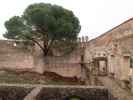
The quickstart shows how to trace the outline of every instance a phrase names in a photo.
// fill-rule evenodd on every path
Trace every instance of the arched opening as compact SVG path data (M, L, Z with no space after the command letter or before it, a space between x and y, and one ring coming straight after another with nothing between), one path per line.
M84 100L84 99L78 96L70 96L65 99L66 100Z

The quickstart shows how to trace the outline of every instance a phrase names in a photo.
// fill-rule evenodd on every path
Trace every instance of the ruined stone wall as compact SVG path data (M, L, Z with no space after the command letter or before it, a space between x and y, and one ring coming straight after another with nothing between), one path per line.
M80 64L71 64L68 63L64 64L47 64L46 67L45 71L50 72L54 72L64 77L74 77L81 78L81 68Z
M31 93L29 92L33 89L31 88L22 87L12 86L0 86L0 99L3 100L24 100L25 96L29 93Z
M67 86L49 85L44 85L40 87L39 86L37 87L34 85L29 86L21 85L16 87L14 86L0 86L0 99L3 100L68 100L74 98L72 99L89 100L117 100L114 97L106 88L98 86L91 87L85 86Z
M100 36L96 38L89 41L87 48L85 50L85 61L88 62L92 62L94 58L106 58L107 60L107 68L108 73L112 73L115 74L115 77L121 80L124 80L129 78L130 66L129 58L133 55L133 19L129 19L129 20L112 29Z
M129 78L130 70L131 70L130 65L130 60L133 55L133 37L128 37L124 38L120 40L118 40L119 48L119 53L118 51L120 63L121 66L119 67L121 74L121 79L123 80L124 79L128 79Z
M115 29L116 31L116 33L113 33L112 49L112 53L111 53L114 57L115 60L113 60L114 63L112 67L113 67L114 71L115 74L118 79L123 80L127 80L129 79L130 65L130 57L132 56L133 52L133 45L132 47L133 43L133 19L129 20L120 25Z
M31 52L32 54L32 51L25 48L24 48L22 44L20 42L20 45L17 45L15 41L12 41L0 40L0 69L4 69L13 70L13 69L20 70L29 70L33 68L33 58Z
M84 55L84 62L88 64L92 62L96 58L106 58L107 60L107 72L110 73L114 74L115 77L119 79L128 79L130 70L132 68L128 67L130 66L129 58L133 56L133 19L131 19L127 21L112 29L100 36L96 38L89 41L87 37L86 38L82 38L78 40L79 44L79 47L75 51L68 55L61 57L43 57L43 53L42 52L38 46L30 47L28 49L23 47L23 44L13 41L1 40L0 43L1 48L0 49L0 68L27 70L34 71L40 73L44 73L42 72L49 71L54 72L63 76L69 76L67 77L76 76L80 77L82 74L82 69L80 65L81 60L81 56ZM89 65L86 67L90 67Z
M12 70L19 71L32 71L36 72L41 73L41 74L45 72L45 71L54 72L62 76L67 77L75 77L75 76L80 78L81 76L81 72L80 59L81 61L80 52L81 52L80 50L76 50L70 54L60 57L45 57L44 59L43 53L38 46L25 46L23 42L24 41L20 41L4 40L0 40L0 47L1 45L0 52L0 69Z
M51 100L55 99L58 100L68 100L73 98L77 99L75 98L82 100L114 100L114 97L112 96L111 95L106 88L100 87L89 87L85 86L85 87L80 86L76 87L72 86L74 87L68 86L61 86L63 87L59 86L61 87L56 86L52 87L53 86L49 87L48 86L44 88L43 88L37 96L36 98L39 100L45 100L49 99Z
M80 54L81 50L77 50L77 49L71 53L67 55L63 56L55 57L45 57L44 59L42 51L41 51L39 47L38 49L36 45L35 52L37 53L33 54L34 56L34 71L39 72L37 73L42 73L46 71L47 73L47 71L50 72L54 72L62 76L67 77L76 77L80 78L81 76L81 68L80 64L81 60L81 56ZM45 67L42 67L43 66Z
M34 71L39 72L37 73L42 73L46 71L47 73L47 71L50 72L54 72L65 77L72 77L76 76L77 77L81 77L81 70L80 61L80 57L76 56L78 57L74 56L76 57L73 56L73 57L68 56L64 57L45 57L45 59L42 55L42 57L35 58L36 60L34 63L34 65L37 67L34 67Z

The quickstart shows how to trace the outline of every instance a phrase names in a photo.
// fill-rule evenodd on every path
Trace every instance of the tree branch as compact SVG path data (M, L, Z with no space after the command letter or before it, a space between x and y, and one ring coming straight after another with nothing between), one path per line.
M47 55L55 39L53 38L48 46L47 51L46 49L46 53Z
M24 36L35 43L40 47L43 52L45 51L45 50L41 44L33 38L26 36Z

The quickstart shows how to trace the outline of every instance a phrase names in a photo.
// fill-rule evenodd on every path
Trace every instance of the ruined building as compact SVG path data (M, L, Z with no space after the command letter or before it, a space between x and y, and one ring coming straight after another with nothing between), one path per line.
M97 70L98 74L99 75L108 75L114 78L123 82L129 82L130 86L133 86L133 80L132 82L133 74L133 18L130 19L112 29L100 36L94 39L89 41L85 50L85 58L84 58L86 63L89 63L88 66L89 67L93 65Z
M123 82L128 81L133 87L133 18L131 18L118 26L112 29L100 36L96 38L89 41L87 37L83 37L79 39L78 40L79 45L75 51L74 51L69 55L68 55L61 57L47 57L44 62L43 56L41 51L36 45L34 46L29 46L25 47L23 42L19 41L1 40L0 41L0 47L1 45L0 52L0 69L4 69L20 71L32 71L40 73L44 73L46 71L54 72L65 77L74 77L83 78L89 73L85 73L85 69L83 68L82 63L84 64L86 68L90 69L95 69L97 75L103 76L108 75L118 80L125 81Z

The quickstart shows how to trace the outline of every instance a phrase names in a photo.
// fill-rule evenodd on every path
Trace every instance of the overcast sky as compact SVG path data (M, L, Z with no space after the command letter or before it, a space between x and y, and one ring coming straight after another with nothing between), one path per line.
M17 15L21 15L26 7L30 4L40 2L50 3L60 5L64 7L65 8L72 10L77 17L79 18L82 28L80 33L79 36L90 36L88 37L93 38L100 35L114 27L118 25L132 17L133 17L133 0L1 0L0 5L0 38L2 38L2 34L5 33L6 29L4 27L4 22L10 18L11 17Z

